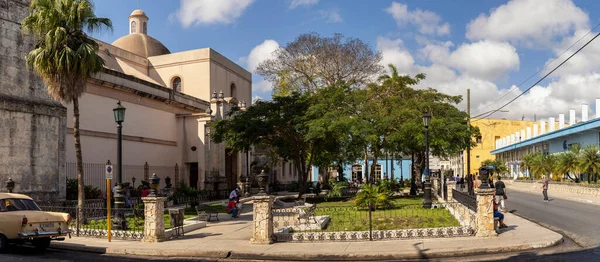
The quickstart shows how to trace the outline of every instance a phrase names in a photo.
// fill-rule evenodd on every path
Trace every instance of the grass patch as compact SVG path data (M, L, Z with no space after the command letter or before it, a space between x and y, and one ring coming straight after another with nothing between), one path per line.
M460 224L450 212L446 208L428 209L421 208L423 197L399 197L393 199L394 207L388 209L372 211L371 217L373 230L388 230L405 229L426 228L447 227L460 226ZM330 232L353 231L369 231L369 210L356 208L353 199L340 201L324 202L318 203L315 212L315 216L329 216L331 220L324 232Z

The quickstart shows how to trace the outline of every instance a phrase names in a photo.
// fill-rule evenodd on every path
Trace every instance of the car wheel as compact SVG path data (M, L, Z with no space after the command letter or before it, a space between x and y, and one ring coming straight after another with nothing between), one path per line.
M32 240L32 242L33 246L38 250L44 250L49 247L51 240L50 238L36 238Z
M4 235L0 234L0 253L5 253L8 249L8 240Z

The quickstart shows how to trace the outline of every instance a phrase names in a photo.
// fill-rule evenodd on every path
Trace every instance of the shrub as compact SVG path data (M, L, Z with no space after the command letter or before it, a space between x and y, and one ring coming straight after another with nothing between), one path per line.
M76 179L67 179L66 188L66 196L67 200L77 200L78 188L78 180ZM97 199L101 198L103 194L101 190L97 187L90 185L86 185L84 188L84 192L86 200L87 199Z
M369 208L369 205L371 205L371 209L373 210L377 208L384 209L390 207L392 203L391 197L392 199L393 192L384 185L383 184L378 186L366 184L361 189L358 193L355 200L355 206L362 208Z
M299 190L299 184L295 181L293 181L287 185L287 190L290 192L298 192Z

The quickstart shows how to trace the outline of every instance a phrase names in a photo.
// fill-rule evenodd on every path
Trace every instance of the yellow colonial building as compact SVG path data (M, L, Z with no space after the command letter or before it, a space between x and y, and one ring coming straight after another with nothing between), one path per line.
M471 161L470 168L470 174L475 174L481 166L482 162L489 159L495 159L495 156L491 155L490 152L496 149L496 141L500 139L530 127L537 122L533 121L509 120L506 119L471 119L471 125L480 129L480 136L475 139L477 144L470 152ZM458 163L450 167L454 170L454 174L460 175L464 175L467 173L462 171L467 169L467 150L458 156L459 159L454 158L451 162Z

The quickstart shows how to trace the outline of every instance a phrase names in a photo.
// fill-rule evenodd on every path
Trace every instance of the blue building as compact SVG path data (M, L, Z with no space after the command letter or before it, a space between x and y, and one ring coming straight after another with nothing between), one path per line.
M398 180L403 179L410 179L410 173L412 163L410 159L387 159L378 159L375 171L375 176L381 179L385 179L385 178ZM366 178L366 165L364 164L364 160L360 160L351 165L345 165L343 169L343 176L350 182L357 182L362 180L364 182ZM316 182L321 181L319 178L319 174L324 175L327 171L332 176L336 177L338 173L337 167L330 167L329 170L321 170L317 167L313 167L312 170L311 181ZM371 158L368 162L369 170L373 164L373 160Z
M588 109L586 104L582 105L582 111L581 118L577 119L575 115L575 110L570 110L570 116L569 125L565 124L564 118L564 114L559 114L559 118L558 122L553 117L549 118L547 124L544 119L538 124L533 124L533 129L529 128L525 129L500 139L496 141L496 149L490 153L507 164L511 175L515 178L522 176L529 176L526 170L521 170L521 160L524 155L535 152L540 152L546 154L554 154L564 152L568 150L570 146L577 144L583 147L590 145L599 145L600 141L600 99L596 99L596 117L589 121L587 114ZM554 130L557 123L558 129ZM548 132L545 131L548 126Z

